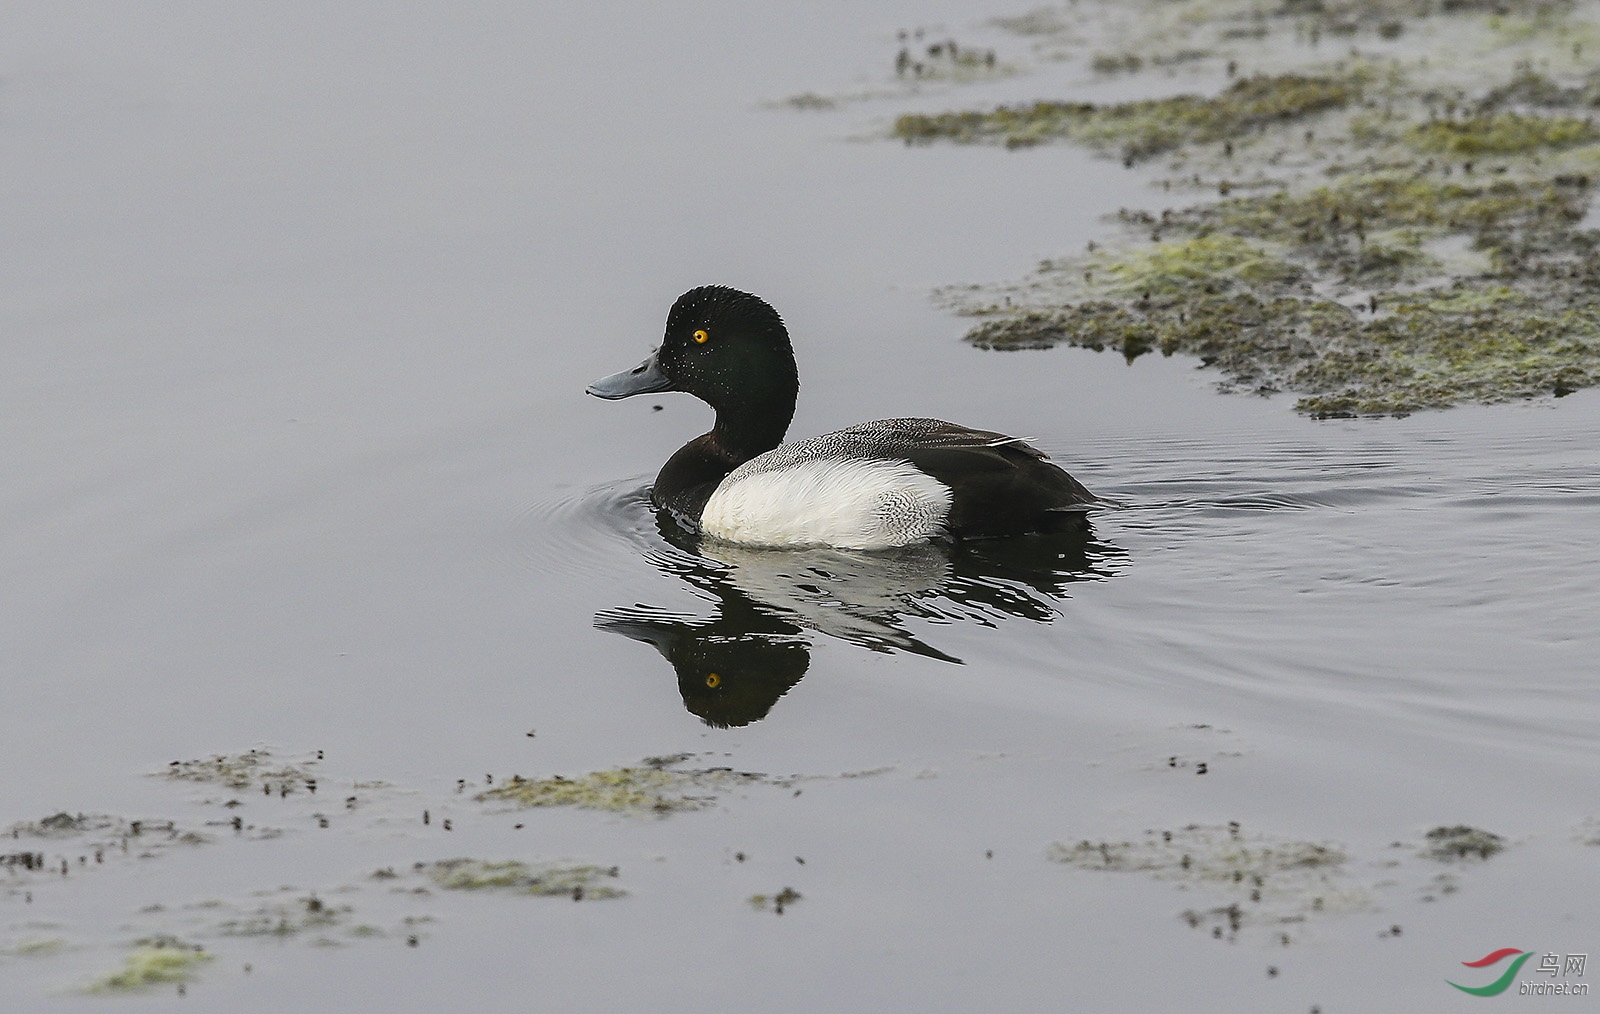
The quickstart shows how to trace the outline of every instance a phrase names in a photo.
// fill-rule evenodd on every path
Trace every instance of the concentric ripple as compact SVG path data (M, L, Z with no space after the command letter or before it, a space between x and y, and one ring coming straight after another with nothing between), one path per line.
M573 577L594 577L613 569L618 560L660 552L663 546L649 501L649 484L636 477L579 489L559 489L521 509L513 519L511 544L514 556L541 573Z

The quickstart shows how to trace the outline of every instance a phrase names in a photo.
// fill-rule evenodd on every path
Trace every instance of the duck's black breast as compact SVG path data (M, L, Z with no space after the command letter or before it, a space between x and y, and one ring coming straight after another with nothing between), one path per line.
M706 503L723 478L741 462L723 448L712 433L706 433L692 440L672 455L660 470L651 491L652 506L670 514L679 526L691 532L699 533L700 521Z

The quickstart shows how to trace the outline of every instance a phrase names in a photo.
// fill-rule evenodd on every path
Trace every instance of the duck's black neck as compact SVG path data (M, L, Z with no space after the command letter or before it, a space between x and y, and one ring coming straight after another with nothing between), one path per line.
M731 398L717 407L715 426L708 435L715 445L733 461L733 467L780 445L783 441L795 410L795 392L791 390L785 394L770 394L747 400Z

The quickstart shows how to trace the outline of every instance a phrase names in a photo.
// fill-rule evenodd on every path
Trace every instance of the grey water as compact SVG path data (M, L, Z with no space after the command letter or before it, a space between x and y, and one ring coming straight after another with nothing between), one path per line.
M6 1010L211 1009L1040 1010L1447 1009L1459 964L1502 946L1576 953L1595 942L1600 768L1600 395L1396 418L1311 422L1277 399L1218 394L1197 363L1060 350L1004 354L973 350L928 294L938 284L1012 277L1097 235L1103 214L1157 200L1143 176L1078 149L908 149L878 138L897 112L1060 94L1074 68L802 112L772 102L805 91L885 89L899 29L923 24L1015 46L966 4L623 5L7 6L0 21L0 742L0 829L60 812L175 819L212 839L126 866L0 874L0 997ZM661 461L709 424L709 410L681 395L598 403L584 384L643 357L680 291L709 282L760 292L788 319L803 378L796 437L879 416L930 415L1028 437L1115 506L1076 535L891 554L767 553L692 544L661 530L642 494ZM1051 863L1049 846L1233 821L1273 840L1331 843L1349 854L1344 909L1219 940L1179 916L1214 902L1205 883ZM816 780L730 792L708 809L657 819L574 810L492 811L470 801L487 776L581 774L685 752L712 764ZM629 897L595 904L487 895L402 896L373 885L372 871L454 856L618 864ZM234 841L214 791L151 778L171 762L258 748L293 758L323 751L324 799L245 798L237 814L282 833ZM337 945L221 932L213 911L244 911L287 891L335 898L382 931ZM80 992L139 940L166 933L214 953L185 990L110 997ZM1461 823L1505 836L1502 856L1453 866L1415 858L1426 830ZM788 886L802 897L779 917L746 901Z

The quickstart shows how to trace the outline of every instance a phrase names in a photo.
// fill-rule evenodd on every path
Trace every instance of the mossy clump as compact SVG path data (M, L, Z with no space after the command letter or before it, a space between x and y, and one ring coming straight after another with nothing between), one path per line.
M723 768L684 771L670 765L677 758L664 758L661 763L599 771L572 778L558 775L546 778L527 778L517 775L475 796L481 802L510 802L522 807L573 806L587 809L660 815L710 806L716 800L712 792L725 787L764 780L762 775Z
M1054 843L1046 855L1052 861L1084 869L1123 872L1152 872L1174 879L1219 881L1229 883L1286 872L1337 868L1346 861L1346 855L1335 847L1315 843L1243 838L1237 831L1191 825L1177 832L1148 832L1141 841Z
M1600 107L1600 74L1591 71L1578 86L1565 86L1524 66L1510 81L1489 91L1478 104L1478 110L1485 112L1512 105L1552 108L1579 106Z
M1292 297L1264 298L1251 294L1205 295L1159 305L1090 301L1054 310L1034 310L987 320L969 331L968 340L982 348L1036 348L1062 342L1097 350L1112 348L1130 360L1151 351L1192 355L1224 372L1224 388L1266 394L1287 390L1301 392L1296 410L1321 418L1366 415L1398 415L1470 401L1486 403L1545 395L1559 396L1600 383L1600 302L1578 307L1552 307L1528 295L1503 298L1482 309L1454 309L1486 301L1436 288L1394 305L1386 317L1362 321L1353 309L1336 302Z
M1179 298L1243 287L1255 290L1276 290L1294 287L1304 280L1304 270L1236 236L1223 233L1211 233L1132 250L1122 255L1100 259L1096 272L1110 281L1112 291L1123 296L1138 296L1141 300Z
M34 821L16 823L9 828L10 836L15 839L23 835L35 837L66 839L98 832L116 832L123 824L116 818L104 815L73 814L63 811Z
M198 945L190 945L168 938L160 938L143 944L127 955L122 968L95 981L88 987L88 992L103 993L135 991L162 984L180 984L191 981L197 968L213 957Z
M1302 924L1311 913L1364 908L1369 904L1366 892L1343 883L1342 874L1347 858L1342 850L1325 844L1247 836L1236 822L1225 828L1191 825L1176 830L1148 831L1140 841L1080 841L1075 844L1056 843L1047 850L1047 859L1083 870L1121 873L1136 872L1217 892L1226 903L1204 910L1186 910L1181 916L1191 928L1209 927L1212 937L1234 939L1245 924L1278 926L1285 945L1289 939L1283 928Z
M791 887L786 886L780 891L773 895L757 894L751 896L746 900L752 907L759 911L771 910L781 916L784 912L785 908L802 899L802 895Z
M993 110L901 115L894 124L893 135L909 143L949 140L961 143L998 143L1014 148L1070 137L1101 148L1118 149L1125 163L1132 164L1188 144L1216 142L1239 136L1271 124L1297 120L1316 113L1345 107L1361 97L1361 80L1355 75L1340 77L1287 74L1240 79L1215 98L1187 95L1104 105L1046 101L1017 106L1000 106Z
M1579 174L1547 179L1499 179L1465 183L1431 171L1342 172L1333 182L1299 193L1279 192L1235 198L1174 212L1159 219L1147 213L1123 212L1123 220L1134 226L1208 235L1218 233L1279 244L1293 257L1342 284L1391 284L1414 277L1406 268L1428 266L1419 248L1426 239L1464 233L1475 247L1508 262L1539 248L1542 253L1567 242L1590 202L1589 179Z
M1462 119L1435 120L1413 126L1406 136L1412 145L1423 151L1459 156L1501 155L1522 153L1544 148L1566 148L1600 140L1600 132L1590 119L1560 116L1537 116L1507 112Z
M352 906L331 904L314 893L281 902L265 905L250 914L223 922L219 927L221 932L229 936L289 938L308 932L324 932L344 923L353 912Z
M1531 296L1505 300L1492 310L1459 312L1437 309L1450 303L1448 293L1433 293L1437 298L1396 305L1391 316L1358 325L1348 341L1326 347L1285 382L1294 389L1314 392L1299 402L1298 409L1318 417L1404 413L1425 408L1442 408L1465 401L1487 403L1546 395L1560 396L1600 383L1600 306L1550 307Z
M315 788L315 778L311 770L312 760L293 763L275 762L267 750L251 750L244 753L228 755L220 754L203 758L171 762L161 775L174 780L219 784L238 791L258 787L266 791L286 794L301 787Z
M576 900L593 900L623 897L626 892L606 882L619 876L619 867L611 866L547 864L533 865L514 860L491 861L462 858L436 862L427 867L428 875L438 887L448 890L499 890L538 896L568 896Z
M1451 827L1439 826L1427 832L1424 853L1428 857L1446 862L1472 859L1487 860L1505 849L1505 840L1502 836L1463 824Z
M828 110L834 109L838 104L837 100L812 92L806 92L791 96L783 100L782 104L794 109L811 111Z
M1130 361L1149 352L1192 355L1223 373L1223 389L1261 393L1298 392L1297 410L1316 417L1399 415L1466 402L1490 403L1546 395L1560 396L1600 383L1600 243L1577 228L1590 200L1591 182L1585 174L1462 181L1419 166L1411 171L1344 172L1306 191L1248 195L1160 214L1124 211L1119 218L1133 229L1170 237L1114 254L1099 252L1080 261L1085 279L1078 301L1028 299L1003 307L965 299L967 311L983 317L965 336L975 346L991 349L1043 348L1059 343L1119 352ZM1430 244L1463 238L1487 270L1442 284ZM1312 283L1337 291L1366 290L1366 298L1354 307L1318 294ZM1045 278L1070 275L1054 263Z
M59 937L30 937L18 941L4 950L0 950L0 954L23 957L45 956L58 954L68 949L69 945L66 939Z
M51 840L64 851L70 846L79 866L119 861L129 857L150 858L174 847L198 845L210 842L210 837L197 831L180 829L173 821L148 819L132 820L105 814L73 814L63 811L37 820L16 823L4 830L12 839L20 841L35 838ZM12 872L46 870L46 852L25 849L17 852L0 854L0 867ZM69 854L50 858L50 869L55 870L55 862L68 860Z
M966 340L987 349L1036 349L1061 344L1119 352L1130 361L1149 352L1192 355L1221 372L1223 390L1298 393L1297 410L1315 416L1402 415L1422 409L1564 394L1600 383L1600 230L1585 229L1600 161L1600 74L1582 61L1595 31L1568 0L1454 0L1427 10L1410 0L1292 0L1268 6L1223 0L1204 9L1144 4L1134 16L1079 14L1103 21L1098 58L1084 49L1083 33L1043 17L1025 23L1057 37L1048 59L1092 59L1098 73L1125 72L1159 63L1158 52L1209 44L1199 58L1231 76L1243 65L1287 67L1293 41L1312 45L1298 67L1241 79L1210 99L1189 94L1113 104L1047 102L899 118L894 134L909 143L940 140L1019 147L1063 138L1121 154L1128 165L1162 154L1167 176L1150 180L1166 193L1194 195L1177 207L1119 211L1123 236L1089 244L1087 256L1049 261L1031 278L999 286L942 290L948 306L978 319ZM1356 35L1411 39L1425 17L1433 27L1400 51L1372 52ZM1353 44L1318 53L1319 38L1350 36ZM1281 41L1248 50L1228 39Z

